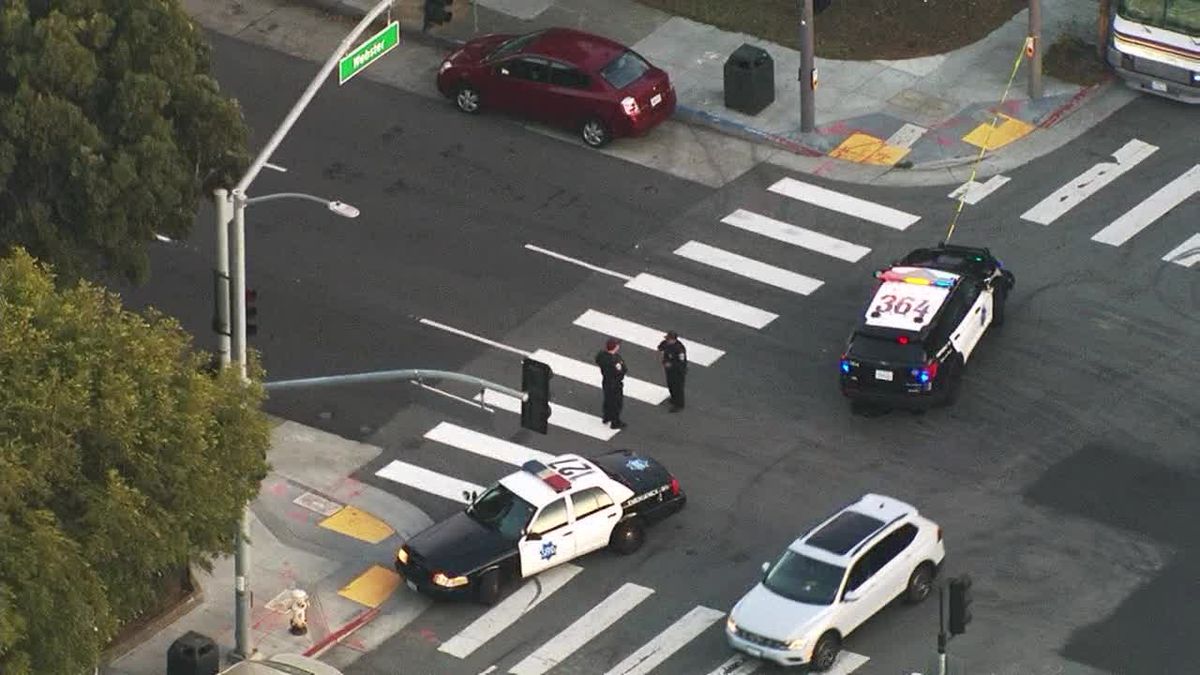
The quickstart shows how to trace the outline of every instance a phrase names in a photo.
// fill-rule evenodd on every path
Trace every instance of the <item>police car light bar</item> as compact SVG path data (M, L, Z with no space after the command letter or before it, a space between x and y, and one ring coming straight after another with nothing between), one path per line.
M920 285L929 285L946 288L953 286L955 280L943 278L932 278L908 276L903 275L891 270L884 270L876 273L876 277L884 281L899 282Z
M536 476L557 493L567 490L571 487L570 481L556 471L537 460L529 460L521 466L523 470Z

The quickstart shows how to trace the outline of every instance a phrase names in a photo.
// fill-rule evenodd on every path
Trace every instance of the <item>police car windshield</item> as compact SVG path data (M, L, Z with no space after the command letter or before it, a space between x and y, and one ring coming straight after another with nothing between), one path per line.
M789 549L782 557L767 573L763 582L766 587L777 594L797 602L819 605L828 605L832 603L845 572L844 568L810 558Z
M918 364L926 361L922 345L918 342L899 343L896 339L887 339L859 333L855 337L852 343L849 356L857 359L874 363L885 362L894 362L910 364Z
M504 537L515 540L519 538L535 511L533 506L513 493L502 485L496 484L479 497L467 511L468 516L480 523L499 532Z

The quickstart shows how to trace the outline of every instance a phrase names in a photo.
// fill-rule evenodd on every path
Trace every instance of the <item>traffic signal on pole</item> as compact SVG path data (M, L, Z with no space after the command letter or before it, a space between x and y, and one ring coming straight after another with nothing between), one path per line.
M229 292L230 282L230 276L213 269L214 285L214 303L212 325L213 331L219 335L230 336L231 330L229 323L229 302L231 297Z
M553 375L551 368L546 364L526 357L523 361L522 376L522 391L527 395L521 406L521 426L545 435L548 431L548 422L551 412L549 403L550 399L549 382Z
M257 292L254 290L246 290L245 295L245 300L246 336L256 335L258 330L257 321L257 309L256 305L257 297Z
M438 25L446 23L451 20L452 14L448 7L452 4L453 0L425 0L424 7L424 29L428 29L430 25Z
M949 587L950 594L949 601L949 630L952 635L957 635L965 633L967 624L971 621L972 617L969 607L972 601L971 588L972 582L969 576L965 574L958 578L950 580Z

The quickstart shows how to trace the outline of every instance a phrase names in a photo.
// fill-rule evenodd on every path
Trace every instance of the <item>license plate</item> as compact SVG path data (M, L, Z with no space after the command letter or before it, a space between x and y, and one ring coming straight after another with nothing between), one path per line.
M1151 82L1151 86L1154 91L1161 92L1167 92L1167 85L1163 82L1152 80Z
M410 580L406 580L406 584L409 589L413 591L417 591L417 587L415 583L414 582Z
M892 371L888 370L875 370L875 377L877 380L888 381L893 381L894 376Z
M763 654L762 650L753 648L747 648L746 651L750 656L757 658L762 658Z
M660 104L662 100L662 94L657 94L650 98L651 107L654 107Z

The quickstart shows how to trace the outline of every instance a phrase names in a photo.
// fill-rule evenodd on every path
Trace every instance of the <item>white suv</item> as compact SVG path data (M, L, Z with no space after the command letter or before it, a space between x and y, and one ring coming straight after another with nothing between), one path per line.
M816 672L834 665L844 637L900 595L913 604L927 598L945 553L940 526L921 516L913 506L889 497L869 493L793 542L775 564L763 563L763 579L732 608L726 625L727 641L737 650L786 666L808 664Z

